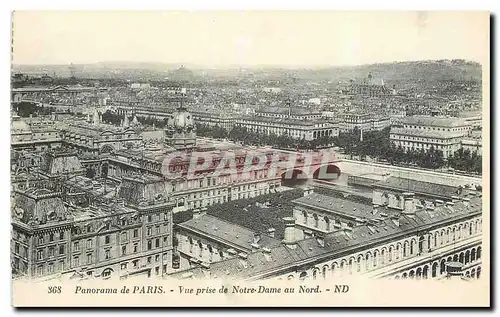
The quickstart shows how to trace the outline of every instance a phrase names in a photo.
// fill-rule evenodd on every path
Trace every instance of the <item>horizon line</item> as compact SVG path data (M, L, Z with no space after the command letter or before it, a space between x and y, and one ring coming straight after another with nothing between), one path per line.
M203 69L204 68L219 68L223 69L234 68L257 68L261 67L270 68L324 68L347 67L366 66L384 64L426 62L453 61L462 61L466 63L474 63L482 65L480 62L472 59L460 58L441 58L439 59L405 60L384 61L359 64L340 64L336 65L330 64L265 64L244 64L240 65L236 64L220 64L214 65L192 62L186 62L182 63L176 62L146 61L102 61L79 63L74 63L70 62L66 63L50 63L40 64L32 63L34 64L22 63L11 63L11 67L16 66L60 66L81 65L110 64L152 64L179 65L179 68L189 66Z

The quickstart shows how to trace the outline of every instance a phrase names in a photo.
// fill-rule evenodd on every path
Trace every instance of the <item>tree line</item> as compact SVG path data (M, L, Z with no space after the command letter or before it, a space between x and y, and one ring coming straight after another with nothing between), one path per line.
M482 156L478 153L462 149L458 150L454 155L445 160L442 151L431 146L427 151L412 149L406 151L400 146L395 146L390 140L390 126L378 131L363 131L363 138L361 138L361 131L356 128L349 132L343 132L336 136L324 136L313 140L295 139L287 135L268 134L249 131L245 127L235 126L229 131L219 126L213 126L197 123L197 136L218 139L225 139L251 146L262 146L266 145L281 149L298 150L314 150L327 147L338 146L344 153L352 157L357 156L362 160L369 158L381 161L385 161L393 165L417 166L422 168L437 169L447 167L466 172L482 173ZM154 125L159 128L165 127L168 119L158 119L151 117L137 118L142 124L150 126ZM102 115L102 121L117 125L123 120L123 117L108 111Z

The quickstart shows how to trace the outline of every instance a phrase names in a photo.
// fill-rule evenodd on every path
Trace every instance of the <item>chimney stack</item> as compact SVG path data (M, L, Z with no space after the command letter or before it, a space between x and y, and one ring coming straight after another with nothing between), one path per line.
M399 216L392 216L391 219L394 224L399 227L400 223L399 218Z
M324 247L325 245L325 236L324 238L323 234L317 234L316 237L316 239L318 243L321 247Z
M450 262L446 263L447 278L450 279L460 280L463 276L463 271L462 271L464 264L459 262Z
M200 217L201 216L201 212L200 209L194 209L193 212L193 219L196 219Z
M261 234L259 233L254 233L253 242L253 244L258 244L261 239Z
M284 244L291 248L295 248L296 247L295 242L295 219L292 217L285 217L283 219L285 223L284 238L283 243L284 241Z
M404 202L404 206L403 213L409 215L414 215L416 210L415 200L414 195L415 197L414 193L403 193Z
M275 229L273 228L269 228L267 231L269 237L274 238L275 236Z
M303 195L304 197L309 195L313 193L313 188L311 187L305 187L304 189L304 193Z
M436 207L440 207L444 205L444 201L442 200L438 200L440 199L436 200L435 199L435 203Z

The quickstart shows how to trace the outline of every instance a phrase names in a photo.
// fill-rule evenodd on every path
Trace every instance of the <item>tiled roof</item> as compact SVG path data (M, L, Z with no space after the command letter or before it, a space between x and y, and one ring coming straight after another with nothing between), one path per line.
M316 238L305 239L297 242L295 250L282 245L271 248L267 252L263 249L249 254L245 260L237 257L210 264L209 271L197 267L172 274L168 277L182 279L189 272L195 278L199 278L250 279L272 275L274 271L287 270L291 271L294 265L300 261L301 265L308 262L312 263L322 257L330 259L338 258L350 253L357 252L354 250L369 248L371 244L377 245L385 243L387 239L394 239L398 235L402 236L414 231L446 221L458 220L465 216L477 214L481 211L482 205L480 197L472 197L469 204L462 201L457 202L452 206L444 205L436 208L432 211L420 209L412 216L401 214L399 218L399 226L394 223L392 219L388 218L377 224L369 224L355 227L350 231L341 230L327 234L324 238L324 243L319 243Z
M177 225L179 228L183 228L195 231L202 234L217 240L225 241L229 245L234 245L247 250L251 250L254 242L254 237L256 233L244 227L231 223L225 221L219 218L206 214L197 217ZM279 241L263 234L262 234L257 244L262 247L267 247L279 245Z
M464 119L460 118L452 118L428 116L407 116L409 117L404 117L400 119L401 123L411 125L422 125L429 126L444 127L449 128L466 126L467 124Z
M460 137L465 135L465 131L455 131L448 133L444 134L439 131L434 131L409 128L404 128L392 127L390 131L391 134L420 137L439 139L448 139Z
M130 177L124 178L121 184L119 191L119 197L130 203L134 204L138 204L142 202L157 202L165 200L165 184L161 178L142 176L143 175L136 177Z
M322 209L325 213L335 213L344 215L349 217L371 219L379 217L379 214L372 214L373 210L372 204L368 204L361 202L357 202L350 199L328 196L316 193L313 193L295 200L294 203L302 206ZM383 212L389 215L393 214L396 211L383 207L379 207L378 212Z
M427 182L411 179L396 177L389 177L387 180L379 182L373 185L376 188L383 188L390 189L407 192L411 192L417 194L421 194L433 196L438 196L452 198L450 197L458 194L458 187Z

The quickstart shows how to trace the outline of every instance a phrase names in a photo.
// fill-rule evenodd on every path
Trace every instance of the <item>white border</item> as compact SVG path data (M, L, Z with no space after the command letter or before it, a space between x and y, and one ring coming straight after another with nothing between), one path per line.
M2 7L0 21L2 27L0 32L3 48L0 52L2 56L1 60L6 62L0 64L5 68L2 72L1 96L4 103L0 126L2 130L0 137L3 168L0 169L1 176L0 189L2 193L2 208L5 218L0 224L1 240L4 246L0 255L1 272L4 274L2 291L3 307L7 316L17 313L10 307L11 296L10 289L10 257L9 253L10 225L9 198L10 194L9 175L10 154L8 150L10 139L9 105L10 55L10 11L15 10L74 10L78 9L93 10L153 10L157 9L170 10L214 10L218 9L231 10L255 9L266 10L277 9L294 10L391 10L486 10L498 13L500 4L499 0L449 1L423 0L415 1L350 0L342 2L309 0L305 1L290 0L284 1L258 0L245 1L199 0L170 1L167 5L165 1L135 0L122 0L105 3L101 0L55 1L19 0L15 1L4 1L0 3ZM123 311L114 312L110 311L102 312L92 312L92 314L103 315L123 314ZM341 311L334 311L335 315L343 315L350 312ZM494 197L499 197L500 191L497 187ZM499 91L498 82L495 82L495 87L490 88ZM257 312L261 314L278 314L274 312ZM418 313L407 311L404 315L413 315ZM495 228L499 227L497 214ZM159 312L160 313L175 314L178 312ZM209 314L218 314L223 311L217 311ZM279 312L283 314L291 313L291 311ZM494 38L498 41L498 32ZM35 313L30 311L24 314L31 314ZM499 138L495 131L495 139ZM46 315L54 313L46 311ZM324 314L332 314L325 310ZM497 113L494 119L499 119ZM426 314L435 314L427 311ZM377 312L383 314L387 312Z

